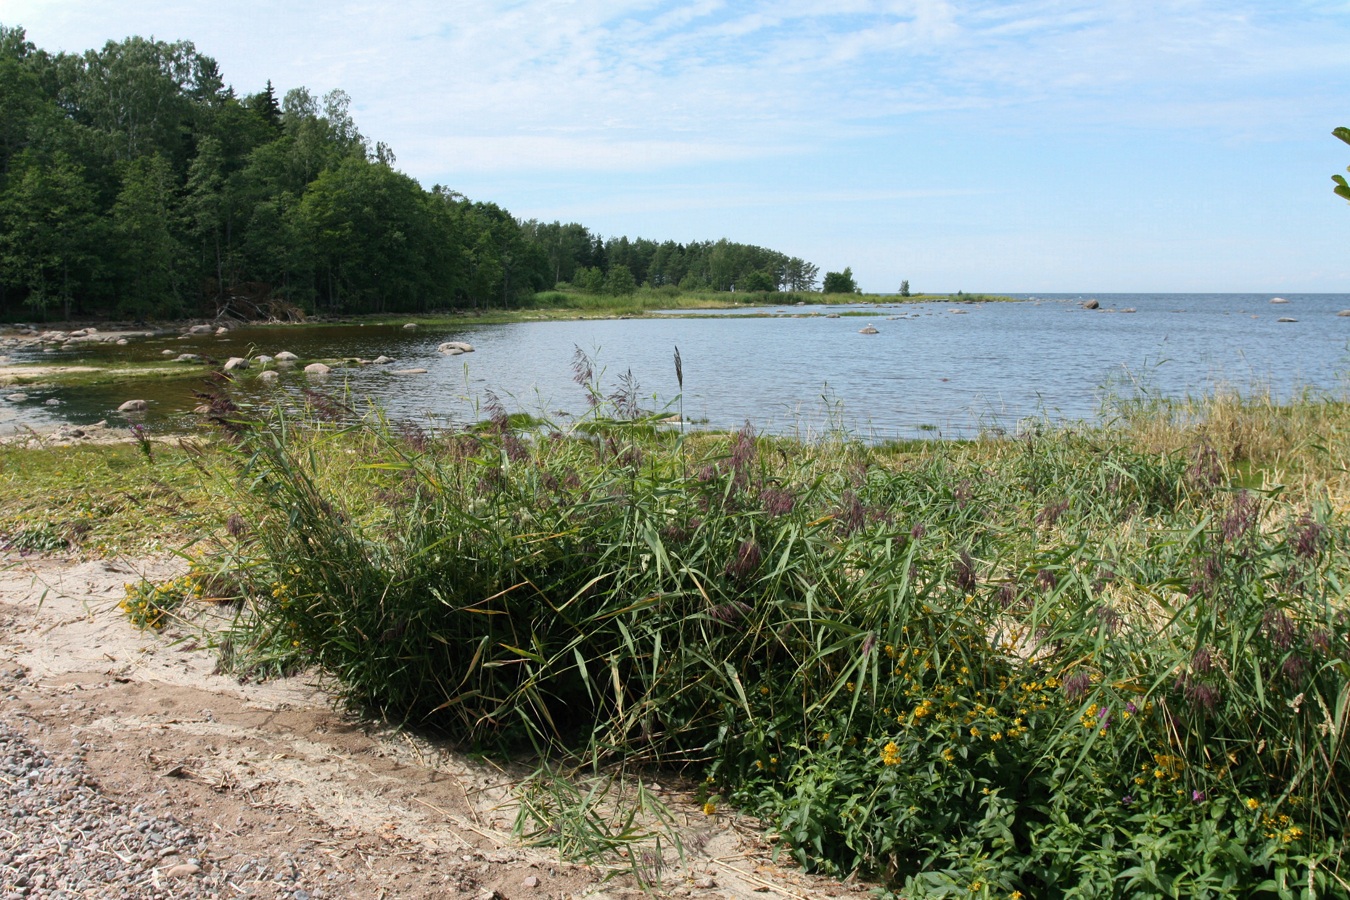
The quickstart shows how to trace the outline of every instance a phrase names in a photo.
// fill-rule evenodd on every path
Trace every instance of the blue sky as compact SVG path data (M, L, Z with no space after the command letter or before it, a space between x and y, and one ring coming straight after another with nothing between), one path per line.
M1350 124L1350 2L979 0L692 2L521 0L514 2L191 2L187 0L2 0L0 22L22 27L44 49L80 51L133 34L194 41L241 94L259 90L269 77L278 88L345 89L362 132L393 147L401 170L502 205L520 218L578 220L601 234L692 240L724 236L805 257L829 271L851 266L863 290L894 291L905 278L916 291L1350 291L1350 206L1333 195L1330 176L1350 166L1350 147L1329 136L1333 127Z

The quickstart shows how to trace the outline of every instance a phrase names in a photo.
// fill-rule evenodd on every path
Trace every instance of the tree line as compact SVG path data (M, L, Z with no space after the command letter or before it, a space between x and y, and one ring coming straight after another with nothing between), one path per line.
M494 202L474 201L440 184L428 190L396 168L392 149L361 134L350 113L351 98L339 89L317 97L302 86L278 95L270 81L257 93L241 96L225 83L216 62L186 41L166 42L134 37L80 54L49 53L29 43L23 28L0 25L0 318L103 315L144 318L190 315L284 316L305 313L421 312L435 309L522 305L540 290L564 283L588 292L630 293L640 285L723 291L813 290L819 268L797 257L724 239L690 243L602 237L579 223L520 221Z

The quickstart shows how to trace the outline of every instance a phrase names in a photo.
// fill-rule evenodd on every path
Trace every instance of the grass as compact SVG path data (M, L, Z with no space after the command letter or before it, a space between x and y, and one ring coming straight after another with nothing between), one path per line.
M1101 425L1035 428L1016 436L870 447L837 435L806 443L752 434L717 435L625 426L642 411L598 405L585 429L534 422L523 432L502 410L481 430L437 434L316 399L311 407L233 421L220 448L171 463L162 452L135 462L142 479L162 465L189 478L201 466L213 477L195 502L218 530L200 566L246 606L233 647L239 665L316 665L351 704L488 752L522 753L582 766L674 770L700 780L708 806L735 805L769 821L783 851L816 871L878 878L892 896L1346 896L1344 821L1350 813L1350 618L1345 591L1350 564L1344 459L1350 456L1350 411L1338 401L1309 395L1287 404L1223 396L1176 402L1118 402ZM603 783L561 779L545 768L527 791L517 830L583 854L619 849L640 860L658 806L616 806Z
M220 524L211 520L212 492L195 461L205 448L189 452L181 443L156 441L128 442L49 449L36 449L0 444L0 546L23 552L48 552L68 549L96 555L135 555L177 548L193 536Z

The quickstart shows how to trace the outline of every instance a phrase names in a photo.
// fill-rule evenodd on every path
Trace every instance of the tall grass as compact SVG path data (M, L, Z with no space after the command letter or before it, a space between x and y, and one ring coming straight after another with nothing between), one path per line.
M875 875L903 895L1129 896L1343 894L1350 688L1346 520L1316 479L1334 471L1308 431L1268 436L1261 423L1282 408L1196 408L1181 422L1040 430L1016 438L886 449L837 440L808 444L740 433L685 436L604 418L582 432L547 427L520 435L502 414L484 431L432 435L374 414L337 421L323 403L301 414L280 411L241 426L227 482L238 525L219 553L251 610L244 642L270 659L314 662L353 704L484 747L531 749L681 769L706 779L709 803L732 802L765 816L801 863L826 872ZM1298 458L1305 467L1297 490L1273 488L1252 465ZM1345 429L1339 406L1291 417ZM1216 450L1216 435L1242 433L1245 450Z

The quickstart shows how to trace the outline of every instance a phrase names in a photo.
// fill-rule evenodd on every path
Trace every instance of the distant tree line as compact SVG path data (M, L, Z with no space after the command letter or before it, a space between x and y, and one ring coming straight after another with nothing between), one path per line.
M736 291L813 290L818 267L774 251L724 240L685 244L601 237L578 223L520 221L495 203L476 202L442 185L429 190L396 169L393 150L362 135L352 119L348 94L335 90L318 98L301 86L279 97L270 82L258 93L240 97L226 85L215 61L186 41L164 42L134 37L80 54L50 54L28 42L23 28L0 26L0 318L107 315L141 318L228 313L246 317L303 313L412 312L446 308L520 305L541 289L565 282L585 291L628 293L643 285Z

